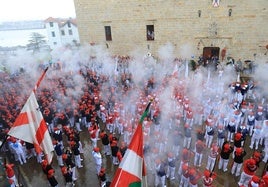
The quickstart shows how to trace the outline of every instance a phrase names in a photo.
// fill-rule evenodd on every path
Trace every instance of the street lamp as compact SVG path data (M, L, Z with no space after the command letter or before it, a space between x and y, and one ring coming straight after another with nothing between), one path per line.
M201 17L201 10L198 10L198 17Z
M230 18L232 15L232 10L231 7L228 11L228 14Z

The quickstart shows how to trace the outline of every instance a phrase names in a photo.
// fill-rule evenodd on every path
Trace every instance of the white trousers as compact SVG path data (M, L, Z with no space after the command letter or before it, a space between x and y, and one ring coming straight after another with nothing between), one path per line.
M155 187L157 187L160 183L160 187L165 187L166 185L165 184L166 180L166 176L165 175L161 177L156 174L155 177Z
M167 171L167 175L166 175L168 179L169 177L171 180L175 178L175 167L172 167L168 166Z
M189 178L187 178L183 175L181 175L180 183L180 187L188 187L189 185Z
M221 169L223 169L224 172L227 171L227 167L228 165L229 159L222 159L220 156L220 159L218 167L219 171Z
M235 173L235 176L239 176L240 175L240 171L242 166L242 163L238 163L234 162L232 167L231 172L234 176Z
M249 175L247 174L243 171L241 174L241 175L240 179L238 183L240 186L245 185L243 186L248 186L250 179L251 181L252 175Z
M201 153L197 153L196 151L194 159L194 166L199 166L200 167L201 166L203 154Z
M216 159L217 158L213 158L209 156L208 157L206 169L210 171L212 171L215 165Z

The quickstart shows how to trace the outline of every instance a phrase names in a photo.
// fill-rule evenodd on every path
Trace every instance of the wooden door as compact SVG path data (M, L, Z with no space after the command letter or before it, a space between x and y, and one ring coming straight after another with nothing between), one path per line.
M203 56L205 63L207 60L211 60L212 57L215 56L219 59L220 48L218 47L204 47L203 50Z

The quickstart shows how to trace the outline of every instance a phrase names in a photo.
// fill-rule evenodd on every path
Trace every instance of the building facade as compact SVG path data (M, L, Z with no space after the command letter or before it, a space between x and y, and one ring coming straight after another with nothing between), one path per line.
M218 55L220 58L222 50L226 55L234 58L251 59L259 55L264 55L267 51L266 46L268 43L267 39L268 33L268 0L200 0L196 1L182 0L134 0L130 1L124 0L105 0L101 1L95 0L74 0L76 12L79 33L81 44L94 43L102 45L108 49L112 54L125 55L130 54L135 50L148 51L156 56L160 47L170 43L174 46L174 52L179 54L182 46L189 45L192 51L193 55L198 56L202 54L208 57L212 55Z
M63 19L53 18L51 17L45 20L45 27L47 31L48 43L51 49L53 49L64 46L71 45L69 46L74 46L79 45L80 41L79 37L78 30L75 19Z

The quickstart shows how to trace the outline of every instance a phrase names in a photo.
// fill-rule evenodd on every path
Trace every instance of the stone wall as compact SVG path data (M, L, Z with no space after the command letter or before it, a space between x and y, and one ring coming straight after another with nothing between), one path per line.
M175 56L184 56L188 58L189 54L184 54L182 49L186 46L191 49L194 56L198 56L203 53L203 47L214 46L212 47L227 48L227 56L231 56L237 59L253 59L254 55L259 56L263 56L267 51L265 47L268 43L268 0L220 0L220 7L212 7L212 0L130 0L101 0L74 0L81 44L93 42L107 47L112 54L125 55L130 54L135 51L147 53L149 51L156 56L158 56L158 51L164 44L171 43L174 47ZM154 25L155 41L147 41L146 34L146 25ZM106 41L105 36L104 26L111 26L112 36L112 41ZM197 16L200 9L201 17ZM231 16L228 15L231 8Z

